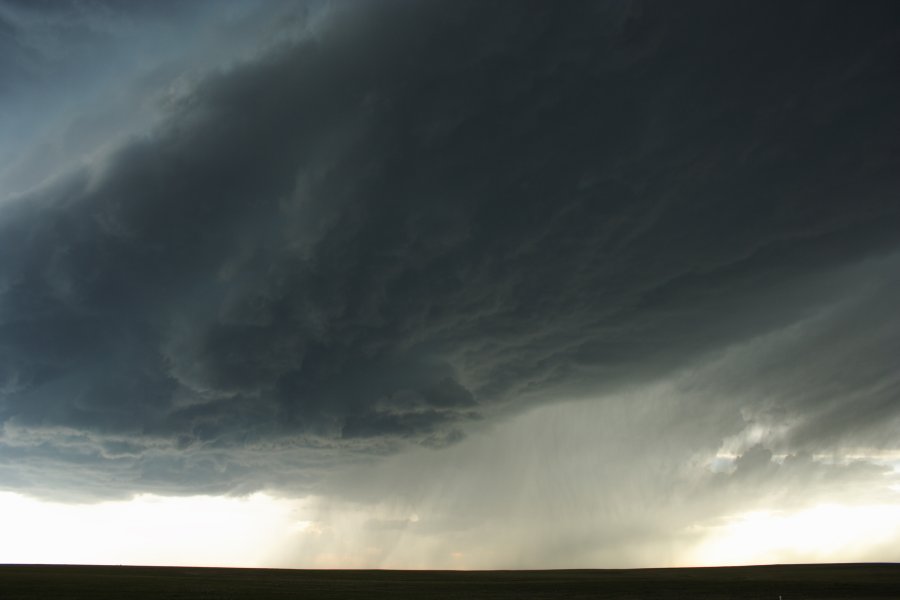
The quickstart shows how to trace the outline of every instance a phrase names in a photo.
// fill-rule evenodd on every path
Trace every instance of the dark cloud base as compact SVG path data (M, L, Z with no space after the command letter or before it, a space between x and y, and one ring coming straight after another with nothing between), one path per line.
M554 399L597 396L698 364L728 347L809 318L849 297L850 274L862 261L892 254L900 241L899 79L900 16L894 3L562 3L448 2L349 6L313 38L279 47L249 63L210 75L173 103L163 126L122 146L105 161L4 205L0 221L0 470L8 487L38 490L43 486L101 495L138 491L239 492L268 486L309 487L329 465L392 452L405 442L444 447L484 420ZM896 385L885 359L900 337L869 345L867 382L887 382L872 416L896 418ZM895 275L864 271L877 289L896 289ZM832 389L797 409L841 404ZM895 319L890 304L876 301L878 319Z

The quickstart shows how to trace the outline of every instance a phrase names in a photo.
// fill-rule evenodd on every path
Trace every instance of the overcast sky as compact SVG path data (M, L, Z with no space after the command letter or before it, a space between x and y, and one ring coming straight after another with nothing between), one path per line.
M0 520L21 520L22 506L40 507L15 543L0 541L0 561L128 562L93 554L45 555L20 551L42 522L87 522L72 511L128 506L140 517L91 521L92 531L112 545L123 521L163 519L185 529L205 518L197 497L240 514L267 513L269 536L253 536L256 555L229 557L228 564L442 568L654 566L821 560L900 560L900 6L896 2L382 1L39 2L0 0L0 508ZM199 563L219 560L181 550L142 562ZM40 535L83 541L90 533L57 525ZM214 545L248 544L223 538L236 521L225 517Z

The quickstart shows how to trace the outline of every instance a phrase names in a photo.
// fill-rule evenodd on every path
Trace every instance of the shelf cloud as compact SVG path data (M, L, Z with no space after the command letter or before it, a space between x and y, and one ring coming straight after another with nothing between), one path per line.
M63 500L124 498L136 494L246 494L261 490L382 506L365 534L382 541L393 529L467 531L473 522L518 523L552 513L554 521L523 530L522 540L556 531L558 543L515 564L582 564L595 533L637 548L688 521L743 505L749 489L794 498L802 489L825 496L851 480L882 499L896 477L900 280L900 79L896 78L900 17L893 3L454 2L266 4L124 6L0 4L0 104L22 118L1 121L0 216L0 483L6 489ZM144 43L115 59L105 53L131 32ZM200 23L209 35L190 39Z

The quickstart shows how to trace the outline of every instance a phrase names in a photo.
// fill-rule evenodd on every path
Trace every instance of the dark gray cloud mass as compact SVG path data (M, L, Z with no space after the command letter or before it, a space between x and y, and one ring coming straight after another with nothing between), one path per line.
M712 449L739 430L739 395L745 419L791 424L790 432L753 452L813 453L836 445L890 447L900 412L897 375L900 225L900 11L895 3L456 2L341 4L310 34L283 41L234 66L210 71L167 99L163 120L81 169L59 174L0 205L0 474L4 486L43 494L105 496L136 492L241 492L268 487L310 490L333 465L389 454L410 443L440 448L455 443L476 427L537 404L607 395L715 360L729 348L789 329L795 336L717 383L704 411L723 416L708 432ZM12 43L0 13L0 68L18 78L28 57L1 51ZM736 462L737 474L752 470L759 455L749 451Z

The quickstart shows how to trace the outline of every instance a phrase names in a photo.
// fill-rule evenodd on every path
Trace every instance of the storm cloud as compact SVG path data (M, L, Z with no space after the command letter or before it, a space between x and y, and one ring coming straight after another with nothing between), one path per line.
M553 513L557 543L505 562L488 556L479 565L566 564L646 554L641 541L747 502L747 489L786 501L852 484L874 490L893 475L883 457L898 450L900 307L900 11L895 3L653 2L403 2L244 6L211 37L206 52L240 39L221 65L188 44L202 59L165 62L121 93L126 100L143 94L154 112L113 111L97 141L67 143L63 158L21 160L0 174L0 486L41 496L99 499L149 492L175 494L316 493L337 502L378 504L384 510L362 527L383 542L391 530L470 532L488 521L496 528ZM17 3L0 10L0 101L15 111L63 83L34 76L46 53ZM216 10L177 3L133 14L93 5L114 40L123 23L204 23ZM0 157L41 157L36 134L2 140ZM590 505L595 531L559 516ZM602 552L578 546L600 530L607 537ZM66 132L103 129L101 114ZM72 64L88 74L95 58L87 51ZM441 473L445 483L426 486L427 473ZM549 535L538 526L519 541ZM88 37L85 48L116 43Z

